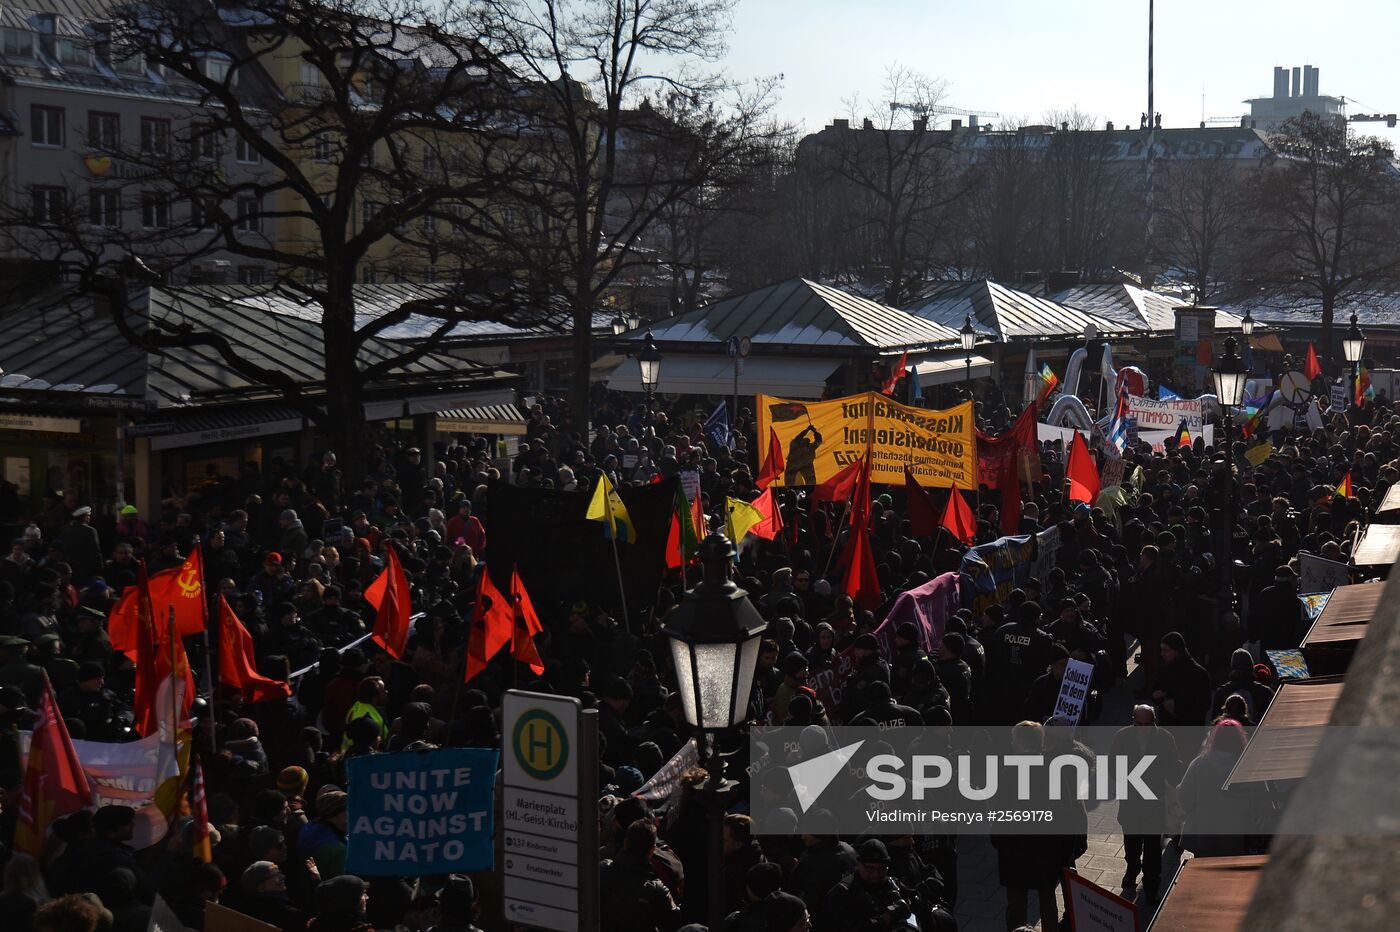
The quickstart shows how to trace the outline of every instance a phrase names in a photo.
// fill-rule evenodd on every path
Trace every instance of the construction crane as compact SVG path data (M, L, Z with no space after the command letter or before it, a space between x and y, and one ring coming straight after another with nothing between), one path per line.
M1386 123L1387 127L1394 128L1397 126L1397 114L1392 113L1390 114L1356 114L1347 117L1347 123L1359 123L1382 122Z
M890 101L889 108L892 113L901 110L909 112L926 119L930 114L946 115L950 116L965 115L969 117L983 117L1001 119L1002 115L996 112L982 111L966 108L923 103L909 103L897 101Z

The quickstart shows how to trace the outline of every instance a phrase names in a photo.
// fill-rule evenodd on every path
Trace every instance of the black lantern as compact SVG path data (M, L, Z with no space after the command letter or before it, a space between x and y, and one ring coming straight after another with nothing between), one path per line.
M1255 326L1255 322L1247 308L1245 314L1241 321L1241 329L1243 336L1247 339L1252 335Z
M610 323L612 332L615 336L623 334L628 328L627 322L622 316L615 316Z
M630 330L638 329L641 325L642 319L640 313L634 309L627 311L626 318L627 328Z
M1350 325L1347 332L1343 338L1342 343L1344 357L1347 363L1354 365L1360 362L1364 351L1365 341L1365 334L1358 328L1357 316L1354 312L1350 318Z
M1225 340L1223 353L1213 373L1218 401L1222 406L1237 407L1243 403L1246 382L1248 371L1237 351L1237 343L1232 335Z
M728 575L735 552L732 544L723 534L710 534L700 545L700 557L704 568L702 581L688 592L662 633L669 639L686 721L703 730L725 729L743 722L747 716L748 702L756 670L761 638L768 625L749 599L746 591L736 586Z
M639 364L641 381L648 396L652 394L659 380L660 365L663 357L655 344L652 334L649 330L645 335L643 348L637 355Z
M966 315L965 322L959 333L963 350L967 354L971 354L975 345L977 337L977 332L973 324L970 314Z

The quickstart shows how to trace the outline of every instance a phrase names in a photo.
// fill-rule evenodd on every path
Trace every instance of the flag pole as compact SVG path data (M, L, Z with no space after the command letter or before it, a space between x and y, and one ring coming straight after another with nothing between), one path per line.
M604 471L599 479L610 488L604 488L604 500L606 516L605 528L611 541L616 571L625 630L631 635L630 621L617 544L617 532L611 508L611 484Z
M203 641L205 672L207 687L208 718L210 722L216 722L214 693L215 693L209 634L207 628L202 633Z
M850 513L854 496L854 490L851 496L846 502L843 509L841 517L836 525L836 529L833 535L832 545L825 568L822 574L823 577L827 577L831 567L836 549L836 541L839 534L839 526L846 524Z

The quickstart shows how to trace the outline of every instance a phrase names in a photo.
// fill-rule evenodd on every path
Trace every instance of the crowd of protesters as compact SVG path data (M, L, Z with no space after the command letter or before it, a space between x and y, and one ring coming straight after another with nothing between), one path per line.
M755 498L758 442L748 410L735 419L732 444L716 444L695 412L637 405L612 395L595 408L592 440L578 433L561 401L541 397L516 455L500 461L487 438L469 437L431 449L377 445L366 475L346 476L328 451L309 464L250 465L165 499L155 515L124 507L109 540L93 529L91 505L54 488L0 561L0 841L12 837L21 781L20 732L30 727L47 676L73 738L120 742L132 736L133 664L109 642L106 618L144 559L150 573L175 566L201 546L210 596L223 595L252 635L261 673L280 680L313 663L284 702L248 704L224 689L196 702L194 749L206 772L213 863L195 857L184 817L154 849L131 849L133 811L112 805L58 820L40 858L5 853L0 925L6 932L144 930L158 893L188 929L202 930L205 905L216 901L289 932L502 928L499 880L489 875L365 880L345 873L347 757L431 746L500 747L500 695L508 684L574 696L600 711L602 928L646 932L705 922L709 871L696 769L663 812L633 794L690 738L659 626L683 595L676 575L629 630L617 621L617 604L541 604L543 677L502 657L464 686L463 650L492 530L483 523L489 480L588 493L604 472L620 487L695 470L710 515L729 497ZM1122 740L1157 723L1218 724L1207 747L1175 749L1155 780L1178 789L1184 828L1163 808L1161 835L1128 836L1124 885L1155 899L1166 835L1201 853L1241 853L1242 840L1192 836L1192 821L1210 819L1210 777L1241 753L1239 726L1259 721L1276 682L1262 650L1297 646L1302 633L1296 556L1302 551L1345 561L1359 524L1399 473L1400 423L1383 399L1308 435L1278 434L1270 458L1248 472L1203 445L1126 451L1124 474L1141 477L1112 512L1067 502L1058 448L1042 449L1043 480L1025 488L1018 532L1060 528L1059 565L995 603L954 613L939 644L926 652L912 626L898 630L894 655L883 656L873 632L897 594L959 567L965 547L945 535L915 539L898 489L875 490L870 527L883 604L859 609L830 568L847 538L834 510L790 489L778 493L789 534L744 546L734 575L769 622L750 703L751 721L781 724L1016 724L1027 747L1040 745L1069 658L1093 663L1099 693L1126 679L1138 702ZM831 834L757 837L744 810L760 785L738 794L724 825L725 928L734 932L825 932L916 924L925 932L957 928L957 842L952 836L846 839ZM1055 929L1054 886L1087 848L1084 833L996 843L1010 929L1026 920L1028 891L1039 891L1042 929ZM361 639L375 621L361 596L395 547L413 585L414 634L398 660ZM807 681L849 650L858 660L838 707L827 707ZM1220 541L1234 536L1236 606L1225 604ZM984 495L977 513L979 544L1001 537L1002 518ZM987 429L1009 424L1011 413L994 396L978 406ZM203 642L186 640L197 674ZM1355 496L1333 494L1349 472Z

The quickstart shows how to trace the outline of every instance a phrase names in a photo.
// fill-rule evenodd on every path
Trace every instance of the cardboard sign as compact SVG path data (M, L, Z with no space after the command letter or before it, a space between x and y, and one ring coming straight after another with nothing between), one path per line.
M1136 905L1088 880L1071 870L1064 870L1066 908L1070 919L1070 928L1076 932L1139 932L1139 917Z
M1159 430L1177 430L1182 420L1186 421L1187 428L1193 436L1201 433L1203 422L1201 401L1180 399L1160 401L1139 396L1128 395L1129 415L1134 418L1140 431Z
M494 749L446 748L422 752L415 751L356 757L347 760L349 826L345 872L363 876L421 876L492 869L494 865L493 826L493 797L499 752Z
M1329 396L1330 408L1335 412L1345 411L1348 399L1347 387L1342 384L1331 385L1329 391Z
M1068 663L1054 711L1054 717L1063 718L1077 725L1080 721L1088 699L1094 673L1094 666L1087 662L1070 659Z

